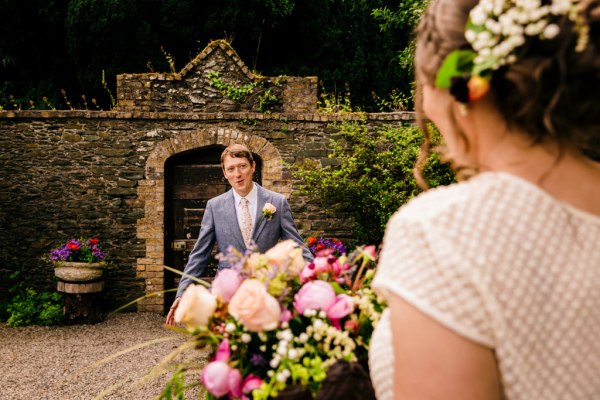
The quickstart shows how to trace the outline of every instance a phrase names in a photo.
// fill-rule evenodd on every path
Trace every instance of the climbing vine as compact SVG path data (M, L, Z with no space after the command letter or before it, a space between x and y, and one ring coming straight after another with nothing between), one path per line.
M207 72L207 77L209 81L210 86L214 87L224 96L232 100L237 103L241 103L247 96L253 93L254 89L257 85L257 82L252 82L238 87L232 84L224 82L220 76L219 72L211 70Z

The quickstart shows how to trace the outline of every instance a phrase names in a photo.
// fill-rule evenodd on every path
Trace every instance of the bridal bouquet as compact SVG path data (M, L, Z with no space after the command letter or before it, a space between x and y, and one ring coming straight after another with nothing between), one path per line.
M307 263L302 256L302 249L292 241L283 241L263 254L252 252L241 253L233 249L219 256L230 264L231 268L219 271L210 290L200 285L191 285L185 292L176 311L175 321L186 326L199 348L208 346L211 359L202 371L201 382L209 393L208 399L244 399L265 400L271 398L286 398L286 394L295 393L287 397L302 398L323 398L327 382L333 378L333 371L357 371L367 382L366 361L370 336L385 306L369 287L374 271L376 254L374 245L360 248L350 255L335 256L330 248L319 252L313 262ZM352 379L353 374L337 373L347 381ZM354 391L353 382L347 382Z

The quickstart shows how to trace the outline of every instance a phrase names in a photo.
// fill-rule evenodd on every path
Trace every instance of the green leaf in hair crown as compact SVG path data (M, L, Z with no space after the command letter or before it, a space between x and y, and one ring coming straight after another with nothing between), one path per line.
M450 88L452 82L452 78L464 78L468 79L471 75L471 72L473 68L473 61L475 57L475 53L471 50L467 49L457 50L451 52L444 60L436 75L435 86L439 88Z

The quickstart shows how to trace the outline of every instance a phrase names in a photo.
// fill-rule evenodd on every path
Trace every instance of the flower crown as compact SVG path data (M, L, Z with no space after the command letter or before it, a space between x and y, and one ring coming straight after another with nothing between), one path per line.
M579 52L584 50L589 40L589 28L580 12L578 5L581 0L553 0L548 2L541 0L480 0L478 4L471 10L465 31L465 37L471 48L452 51L444 60L436 76L435 86L439 88L449 88L451 93L459 102L466 103L482 98L487 92L493 71L517 61L517 49L524 45L528 37L536 37L542 40L551 40L559 34L560 29L556 22L559 17L566 16L574 23L578 38L575 50Z

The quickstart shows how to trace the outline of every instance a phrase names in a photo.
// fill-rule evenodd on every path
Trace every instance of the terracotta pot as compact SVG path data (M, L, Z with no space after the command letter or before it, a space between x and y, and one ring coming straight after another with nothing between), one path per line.
M105 264L104 262L87 263L85 262L71 262L61 261L54 263L55 269L55 276L60 280L67 282L90 282L99 280L103 277Z

